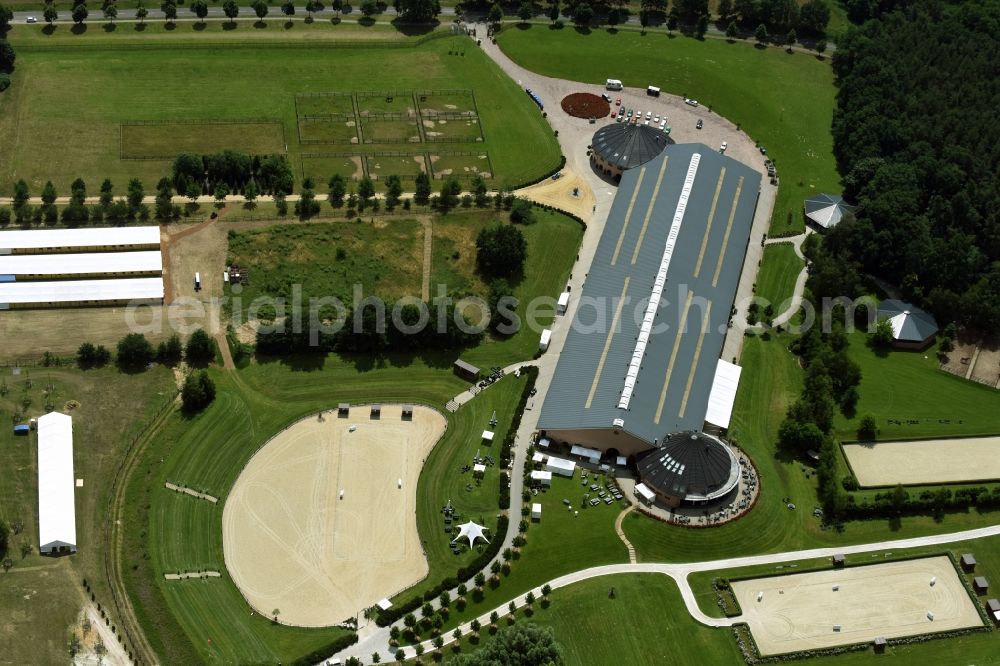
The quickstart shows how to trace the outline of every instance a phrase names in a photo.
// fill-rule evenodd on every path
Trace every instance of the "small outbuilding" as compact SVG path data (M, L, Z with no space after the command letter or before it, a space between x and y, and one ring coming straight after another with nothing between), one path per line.
M546 471L532 471L530 475L531 481L533 485L540 485L546 487L551 486L552 472Z
M835 554L832 558L833 566L839 568L845 566L845 556L842 554Z
M30 432L30 426L26 424L21 424L19 425L15 425L13 431L15 435L20 436L27 436Z
M546 463L546 471L568 477L572 477L575 473L576 463L573 461L550 456Z
M58 412L52 412L39 418L37 444L39 553L53 555L77 552L75 516L75 485L73 469L73 426L71 417Z
M531 516L532 520L537 521L541 520L542 506L540 503L533 503L531 507Z
M482 434L482 440L488 443L492 443L494 439L494 432L486 430L484 430Z
M995 623L1000 624L1000 602L996 599L989 599L986 603L987 612L990 617Z
M875 654L884 654L886 647L887 643L885 637L876 637L873 642L873 646Z
M348 418L349 416L350 407L349 403L339 403L338 408L338 418Z
M976 593L980 595L983 595L987 593L989 588L989 583L985 576L976 576L973 581L973 588Z
M542 464L546 461L547 457L546 455L540 452L535 452L532 457L532 462L535 464Z
M960 561L962 570L967 573L972 573L975 571L977 563L973 553L966 553L961 556Z
M648 505L652 505L654 503L656 496L652 490L643 483L640 483L635 486L635 492L637 497Z
M407 404L402 405L402 420L407 421L412 421L413 417L413 405Z
M370 418L373 420L380 420L381 407L378 403L371 406Z
M473 467L473 472L474 476L482 477L486 471L486 464L476 463Z
M548 438L542 437L537 440L537 446L541 448L550 448L551 442Z
M473 365L458 358L453 365L453 372L461 378L471 382L474 382L478 380L480 375L480 369Z
M888 299L881 302L878 307L877 316L879 320L887 320L893 329L894 347L905 349L922 349L928 346L933 340L938 331L938 325L934 317L930 314L913 305L897 299Z

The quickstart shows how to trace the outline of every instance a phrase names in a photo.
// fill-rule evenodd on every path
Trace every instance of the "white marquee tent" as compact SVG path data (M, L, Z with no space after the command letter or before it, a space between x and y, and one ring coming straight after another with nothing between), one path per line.
M489 542L484 533L487 528L470 521L459 526L459 534L451 541L454 543L460 539L467 538L470 547L473 545L476 539L481 538L487 543Z
M38 418L38 444L37 448L38 468L38 493L39 549L42 554L55 554L61 552L77 552L75 517L75 485L73 469L73 430L71 417L57 412L53 412Z

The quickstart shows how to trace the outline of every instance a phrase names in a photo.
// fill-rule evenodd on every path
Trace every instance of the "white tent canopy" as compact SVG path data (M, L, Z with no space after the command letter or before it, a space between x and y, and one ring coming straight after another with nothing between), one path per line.
M706 413L705 421L721 428L728 428L729 426L742 370L740 366L731 363L720 359L717 365Z
M39 547L41 553L56 553L63 549L73 552L77 550L75 518L75 485L73 469L73 430L71 417L57 412L53 412L38 418L38 497Z
M556 457L550 456L546 464L546 470L549 472L553 472L568 477L572 477L574 474L576 466L576 462Z
M467 538L470 547L474 544L476 539L481 538L487 543L489 542L484 533L487 528L470 521L459 526L459 534L451 541L454 543L460 539Z
M593 463L597 463L600 459L602 454L601 451L577 445L573 445L571 448L571 455L573 455L589 459Z
M492 442L494 438L494 432L486 430L484 430L482 434L482 438L483 440Z
M68 250L75 248L124 248L134 246L147 246L154 247L160 245L160 230L158 226L127 227L99 227L68 229L41 229L19 230L0 232L0 254L8 254L12 251L48 251L56 249Z
M635 486L635 490L636 494L640 496L644 500L649 503L652 503L655 499L655 494L644 483L640 483Z

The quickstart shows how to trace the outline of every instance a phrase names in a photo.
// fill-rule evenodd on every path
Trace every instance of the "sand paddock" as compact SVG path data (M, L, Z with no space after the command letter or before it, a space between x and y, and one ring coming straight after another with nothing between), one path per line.
M843 450L861 486L866 487L878 486L928 484L982 481L1000 479L1000 437L979 437L954 439L844 444Z
M429 570L417 531L415 511L417 481L424 459L446 429L446 419L434 409L415 406L412 421L402 421L400 405L382 405L381 420L371 420L369 406L352 406L349 418L338 418L335 410L307 417L275 436L256 453L238 478L225 503L223 518L223 543L226 566L239 589L256 611L269 615L278 608L280 623L302 626L328 626L344 621L382 598L397 593L422 579Z
M877 637L891 638L946 631L982 625L982 621L948 556L939 556L914 560L733 582L732 586L743 612L741 619L747 622L762 656L870 641ZM926 616L929 611L935 615L933 621ZM761 591L764 595L759 603L756 598ZM936 577L935 585L929 585L932 577ZM840 631L833 630L835 625L841 625Z

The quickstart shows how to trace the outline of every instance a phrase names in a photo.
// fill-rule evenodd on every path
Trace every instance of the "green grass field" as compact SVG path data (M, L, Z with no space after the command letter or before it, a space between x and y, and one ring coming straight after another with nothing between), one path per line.
M121 158L142 158L153 157L170 160L180 152L216 152L226 149L238 150L252 154L285 153L285 140L282 124L277 122L219 123L173 123L167 122L152 124L122 124L121 129Z
M515 185L541 176L559 166L559 148L548 126L511 81L478 49L460 50L471 43L464 37L443 37L420 45L381 49L357 43L351 48L328 48L322 44L253 41L253 49L222 43L203 48L194 43L169 42L157 49L112 35L79 44L71 39L40 46L31 31L20 32L20 27L11 34L19 55L14 85L0 97L0 133L9 139L0 144L0 195L9 194L16 179L25 178L34 194L50 178L62 194L76 177L82 177L93 188L107 176L122 190L130 177L140 177L149 192L169 169L169 160L121 161L119 154L119 125L128 121L168 121L184 118L222 122L273 117L283 124L290 161L298 165L300 154L323 152L297 145L296 94L312 92L428 89L433 90L474 89L485 136L497 136L498 141L474 142L474 149L462 143L449 144L449 151L489 149L497 185ZM399 144L370 144L362 146L364 153L399 149ZM306 62L320 62L332 58L336 66L302 66Z
M756 296L762 299L764 304L773 304L776 314L783 312L792 296L796 280L805 263L795 253L794 247L789 243L780 243L766 246L764 250L756 283Z
M9 556L14 564L0 589L0 606L4 607L5 621L0 624L0 641L5 646L3 659L13 663L61 663L65 660L69 629L84 601L81 579L86 577L101 604L112 603L104 577L104 524L111 483L128 442L174 392L170 372L160 367L141 375L124 375L113 369L81 371L69 367L23 368L21 376L14 376L8 366L0 370L0 414L5 422L0 434L0 519L9 525L20 519L24 531L10 537ZM67 402L76 400L80 406L68 411L74 418L74 476L85 482L76 492L77 555L55 559L38 556L37 471L36 436L14 438L10 424L15 410L30 418L46 414L46 403L63 412ZM20 551L22 543L31 548L23 558Z
M470 177L479 173L484 178L492 177L492 167L487 153L483 152L471 154L451 154L442 152L438 154L431 154L431 166L434 178L442 179L453 175L459 177Z
M820 191L840 192L839 179L832 153L831 127L835 91L830 65L806 54L788 54L778 48L758 49L743 43L730 44L722 40L699 41L683 37L670 38L659 32L644 35L631 31L609 32L601 30L583 34L571 29L551 30L540 24L526 29L506 28L496 39L505 53L525 68L550 76L600 84L613 74L627 86L659 85L665 92L699 99L702 105L740 125L751 137L765 146L776 163L781 182L769 233L774 237L803 231L802 208L804 199ZM611 53L614 65L609 71Z
M1000 423L996 418L1000 405L1000 393L990 387L952 375L938 368L936 344L921 352L892 351L885 355L879 355L866 345L867 335L859 330L850 335L850 357L862 368L862 379L859 388L860 398L855 419L848 419L838 412L833 426L841 439L854 440L861 417L872 413L877 419L880 438L894 439L983 435L1000 433Z
M306 146L314 144L320 145L327 144L356 144L360 142L355 121L351 120L312 118L306 119L300 118L297 125L299 142Z
M308 154L301 157L301 176L306 177L313 177L319 187L327 183L333 175L338 174L347 179L360 179L363 174L360 155L349 156L341 155L334 156L330 155Z

